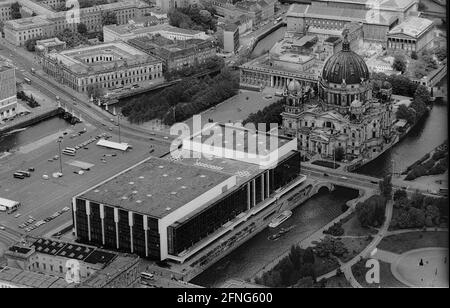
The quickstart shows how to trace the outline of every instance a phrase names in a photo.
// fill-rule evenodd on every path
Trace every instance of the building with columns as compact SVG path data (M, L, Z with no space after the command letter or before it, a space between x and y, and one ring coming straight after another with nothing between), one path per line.
M300 154L296 151L297 145L296 140L234 126L213 125L204 130L183 139L181 150L174 151L163 158L149 158L73 198L73 217L77 240L83 242L134 253L140 256L157 260L170 260L180 263L203 257L205 250L220 248L223 238L234 232L244 231L240 229L257 217L264 217L269 214L274 215L281 206L277 204L279 188L285 187L284 193L289 192L288 185L300 184L305 179L300 179ZM210 142L211 132L215 142Z
M283 129L288 136L297 137L300 149L303 154L310 157L318 155L331 160L337 148L343 148L347 160L361 159L370 160L377 156L396 141L396 135L393 126L395 119L391 97L392 91L391 85L385 84L379 92L374 93L371 84L369 70L363 59L350 49L350 44L345 36L342 50L328 59L319 78L318 93L312 93L311 89L306 88L294 80L288 83L284 93L285 99L285 108L282 114L283 120Z
M325 61L334 54L342 49L342 31L320 31L313 27L304 27L301 32L286 32L285 37L276 43L268 53L246 63L240 66L240 84L242 88L257 90L267 87L283 90L291 80L297 80L301 86L315 87L318 81ZM359 23L348 23L343 28L348 34L349 41L352 47L359 48L362 44L362 25Z
M432 42L434 38L434 22L428 19L416 17L411 17L406 20L391 30L387 35L387 48L391 50L402 50L407 52L411 52L413 51L418 52L426 48L433 48Z

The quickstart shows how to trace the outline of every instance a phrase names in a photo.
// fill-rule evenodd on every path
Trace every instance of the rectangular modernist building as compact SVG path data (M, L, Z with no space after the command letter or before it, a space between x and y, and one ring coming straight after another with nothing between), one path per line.
M145 86L150 83L163 82L162 69L162 61L157 59L122 42L109 43L63 51L59 53L50 53L45 55L42 60L43 70L48 74L60 82L80 92L88 92L91 88L108 89L120 86L124 86L138 84Z
M300 155L296 150L297 146L296 141L263 133L258 135L257 150L250 146L255 133L241 128L233 128L226 130L224 126L215 126L210 129L216 132L216 142L212 147L208 139L208 135L201 133L184 140L180 152L173 152L165 158L150 158L81 194L73 198L73 219L78 241L134 253L144 257L160 260L170 259L181 263L191 258L208 246L218 242L222 236L240 224L276 202L273 196L279 190L299 177L300 169ZM230 142L224 137L229 134L236 136L236 142Z
M9 66L0 63L0 121L13 116L16 114L17 104L17 95L15 73L15 69Z

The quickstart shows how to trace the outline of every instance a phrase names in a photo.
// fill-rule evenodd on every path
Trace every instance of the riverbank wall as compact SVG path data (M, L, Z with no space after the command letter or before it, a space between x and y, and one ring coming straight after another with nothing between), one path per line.
M0 134L7 133L17 129L21 129L38 123L45 120L64 113L64 109L56 107L55 108L49 109L38 114L31 114L27 116L20 117L12 122L2 126L0 126Z

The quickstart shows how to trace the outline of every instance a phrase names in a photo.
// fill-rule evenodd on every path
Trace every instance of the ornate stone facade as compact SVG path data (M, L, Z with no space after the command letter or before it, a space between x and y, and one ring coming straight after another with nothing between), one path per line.
M395 140L396 135L392 125L395 119L391 98L392 90L388 84L382 93L373 93L367 66L362 58L350 50L350 44L345 36L342 50L331 57L325 64L318 86L318 93L314 93L311 87L302 87L297 81L291 81L285 89L285 109L282 115L284 132L290 136L298 138L299 148L305 156L314 156L318 154L325 158L332 159L337 148L342 148L348 160L352 160L357 158L370 159L378 155L383 151Z

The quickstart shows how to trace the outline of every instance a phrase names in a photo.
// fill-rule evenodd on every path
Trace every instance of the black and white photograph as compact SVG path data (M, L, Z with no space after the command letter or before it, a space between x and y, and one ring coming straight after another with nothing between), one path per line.
M167 296L167 304L225 305L244 304L271 304L280 307L281 300L309 294L305 289L396 288L449 288L448 113L448 17L446 0L0 0L0 290L0 306L7 305L8 289L140 289L153 297Z

